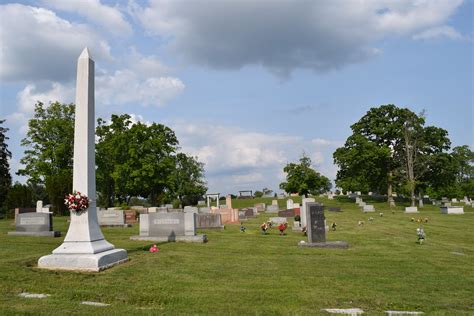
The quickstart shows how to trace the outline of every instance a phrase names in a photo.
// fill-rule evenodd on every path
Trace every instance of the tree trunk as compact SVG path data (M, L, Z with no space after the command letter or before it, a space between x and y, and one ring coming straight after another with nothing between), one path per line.
M392 196L392 178L393 174L392 171L389 171L387 177L387 189L388 203L390 208L395 206L393 197Z

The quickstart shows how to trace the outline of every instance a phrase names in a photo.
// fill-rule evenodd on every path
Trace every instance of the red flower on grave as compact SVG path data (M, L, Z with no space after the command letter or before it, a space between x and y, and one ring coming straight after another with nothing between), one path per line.
M89 206L89 200L87 196L83 194L82 195L79 191L75 191L71 194L69 194L65 196L65 204L71 212L74 212L79 213L85 211L86 211Z

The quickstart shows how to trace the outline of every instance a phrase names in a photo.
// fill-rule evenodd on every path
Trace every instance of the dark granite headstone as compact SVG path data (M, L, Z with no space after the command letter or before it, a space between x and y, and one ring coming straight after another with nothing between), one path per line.
M307 229L308 241L309 243L322 242L326 242L325 233L325 225L324 206L322 206L312 202L307 203L307 223L308 221Z
M251 208L246 208L248 209L244 209L245 213L245 216L248 217L255 217L255 213L253 209Z
M279 211L278 214L279 217L294 217L295 215L295 210L293 209L286 209L288 210Z

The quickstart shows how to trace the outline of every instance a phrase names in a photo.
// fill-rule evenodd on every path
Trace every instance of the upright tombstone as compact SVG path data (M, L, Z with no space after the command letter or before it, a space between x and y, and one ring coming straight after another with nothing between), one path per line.
M301 223L301 227L306 227L307 225L307 221L306 217L307 213L306 211L307 207L307 203L314 203L316 199L312 198L303 198L302 201L302 203L300 215Z
M232 209L232 199L231 195L227 195L226 198L226 204L227 208Z
M324 206L314 202L306 202L305 204L307 223L307 230L308 242L300 242L298 246L305 247L330 248L348 248L348 243L344 241L326 241L326 230L325 223Z
M272 205L277 206L278 206L278 200L272 200Z
M197 214L192 212L171 212L169 213L162 213L140 214L140 235L129 237L133 240L152 241L161 241L163 242L170 241L197 242L202 243L207 241L206 235L196 235L196 220Z
M124 249L115 249L113 245L106 241L100 229L98 222L96 206L95 151L95 111L94 88L94 61L90 58L89 51L85 48L78 59L77 72L76 105L74 139L73 180L73 190L83 193L89 198L89 208L82 212L71 212L71 222L63 244L53 250L52 254L40 258L38 262L38 268L58 270L70 270L93 271L97 272L128 260L127 253Z
M286 202L286 209L289 210L294 208L294 202L290 197Z
M51 237L58 237L62 234L58 231L53 231L53 218L52 213L32 212L17 214L15 221L16 227L16 231L12 232L8 232L8 235L13 236L20 236Z

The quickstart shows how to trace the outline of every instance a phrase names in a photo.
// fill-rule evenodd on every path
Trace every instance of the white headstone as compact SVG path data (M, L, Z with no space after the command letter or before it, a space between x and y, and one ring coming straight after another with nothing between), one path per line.
M405 207L405 213L418 213L418 209L415 205L414 207Z
M306 203L312 202L316 202L314 198L303 198L302 201L301 205L302 204L300 212L301 225L302 227L306 227L307 226L306 209Z
M288 199L286 202L286 209L293 209L294 207L294 201L292 199Z
M114 249L113 245L106 241L101 231L98 221L96 206L95 152L95 106L94 83L94 63L89 54L89 50L85 48L78 59L77 70L76 103L74 139L73 178L73 190L81 192L89 197L89 208L84 212L79 213L71 212L71 222L66 236L62 245L55 249L51 255L41 257L38 262L38 268L65 270L99 271L128 260L127 253L124 249Z
M36 204L36 211L37 213L41 213L43 208L43 202L42 200L38 200Z

